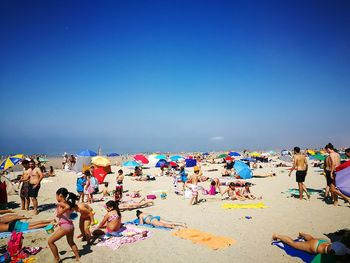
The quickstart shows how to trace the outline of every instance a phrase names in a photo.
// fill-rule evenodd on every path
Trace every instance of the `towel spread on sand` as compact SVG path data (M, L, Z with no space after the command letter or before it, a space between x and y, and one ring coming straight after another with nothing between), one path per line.
M46 229L42 228L38 228L40 229L35 229L23 231L20 231L24 234L31 233L44 230ZM0 234L0 239L8 238L10 237L12 233L10 232L3 232L1 233Z
M230 238L220 236L216 236L209 233L199 231L199 230L187 228L185 228L172 233L172 235L177 236L184 239L190 240L194 243L197 244L201 244L209 247L215 250L228 247L229 246L233 244L235 244L236 241Z
M260 203L244 204L223 204L221 207L225 209L254 209L263 208L267 208L267 206L262 202L258 202Z
M295 195L299 196L299 190L297 189L293 189L291 188L287 190L281 193L285 194ZM319 194L323 192L322 190L314 189L307 188L308 193L311 195L315 194Z
M110 237L106 240L104 240L98 243L97 246L103 246L108 247L114 250L115 250L121 247L122 245L130 243L134 243L138 241L147 239L150 237L150 233L148 230L140 229L128 226L127 226L125 230L121 232L121 236L114 236Z
M326 263L335 262L333 257L331 255L317 254L312 254L299 250L296 249L280 241L273 241L272 244L280 248L285 251L288 256L300 258L303 262L308 263ZM297 239L293 241L301 242L305 242L304 241L303 239Z

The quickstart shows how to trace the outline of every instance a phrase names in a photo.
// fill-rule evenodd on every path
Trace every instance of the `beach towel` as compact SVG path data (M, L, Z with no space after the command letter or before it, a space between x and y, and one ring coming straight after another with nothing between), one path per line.
M299 189L291 188L287 190L281 193L285 194L294 195L299 196ZM307 188L308 193L311 195L323 193L323 191L321 190L315 189L311 189Z
M149 224L143 223L145 224L140 224L139 219L137 218L131 221L126 222L123 224L127 225L127 224L142 226L150 228L154 228L166 230L170 230L172 229L160 226L154 226Z
M209 233L203 232L195 229L185 228L172 233L173 236L176 236L184 239L191 240L193 243L198 244L204 245L214 250L225 248L231 245L235 244L236 241L230 238L220 236L216 236Z
M46 229L42 228L39 228L41 229L34 229L30 230L22 231L23 234L25 234L41 231ZM1 233L0 234L0 239L2 239L7 238L11 236L11 232L3 232Z
M108 247L114 250L118 249L119 248L123 245L125 244L134 243L138 241L148 239L150 236L150 232L147 230L140 229L128 226L119 234L122 236L113 236L109 238L98 243L97 246L103 246Z
M329 255L319 254L312 254L302 251L296 249L280 241L273 241L272 244L280 248L285 251L288 256L300 258L303 262L308 263L328 263L335 262L333 257ZM304 239L297 239L293 241L301 242L304 242Z
M262 202L258 202L260 203L244 204L224 204L220 207L222 208L227 209L254 209L267 208L267 206Z

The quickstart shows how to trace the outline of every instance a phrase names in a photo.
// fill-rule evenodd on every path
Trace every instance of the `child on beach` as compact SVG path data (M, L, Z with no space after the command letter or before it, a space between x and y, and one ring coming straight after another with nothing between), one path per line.
M98 226L98 230L96 231L95 229L94 234L95 235L100 235L101 233L101 229L107 228L106 229L106 233L111 233L115 232L119 230L121 226L121 213L118 206L119 202L112 201L108 201L106 204L106 208L107 212L103 219Z
M116 178L116 184L117 182L116 189L116 193L117 191L117 189L119 194L120 192L120 199L122 198L123 188L123 182L124 178L123 171L121 168L119 171L118 169L118 174Z
M183 190L182 188L183 192L185 189L185 185L188 179L187 175L185 171L185 167L183 166L181 166L179 174L182 182L183 184Z
M222 194L222 196L224 196L226 192L228 194L228 198L232 200L238 200L242 201L246 200L246 198L242 196L241 191L238 189L236 189L235 184L232 182L231 182L228 187Z
M163 219L159 216L154 216L150 214L145 213L139 210L137 210L136 213L136 215L139 220L140 225L145 224L154 225L152 226L164 227L173 229L177 226L183 227L187 227L188 226L184 223L171 222Z
M83 203L79 203L74 209L75 211L80 213L79 226L81 233L77 238L82 238L82 241L89 241L91 237L90 227L93 223L94 225L94 213L92 208L88 205Z
M104 182L104 189L102 190L103 198L110 196L109 195L108 187L109 183L108 182Z
M241 193L243 197L247 198L248 199L254 200L255 199L262 199L261 195L260 197L258 197L256 196L251 193L250 189L250 185L249 183L245 183L244 187Z
M91 181L91 176L90 171L85 171L84 173L86 177L86 182L84 188L84 194L86 194L88 198L88 203L90 203L90 205L93 201L93 194L95 190Z
M199 174L199 170L198 168L194 170L194 174L192 175L191 180L187 181L186 184L191 190L192 192L192 197L190 201L190 205L193 205L198 204L198 186Z
M73 239L74 235L74 225L70 217L73 210L76 206L75 202L79 199L75 194L71 193L65 188L59 188L56 193L56 199L58 202L57 206L56 215L59 219L58 223L59 227L52 235L48 240L48 244L50 248L56 262L60 262L60 259L57 246L56 247L55 242L62 238L64 236L66 236L68 244L69 244L74 254L77 262L80 258L78 251L78 249Z
M76 184L76 189L79 195L79 201L84 202L84 189L86 181L86 179L85 174L81 173L78 173L78 176Z

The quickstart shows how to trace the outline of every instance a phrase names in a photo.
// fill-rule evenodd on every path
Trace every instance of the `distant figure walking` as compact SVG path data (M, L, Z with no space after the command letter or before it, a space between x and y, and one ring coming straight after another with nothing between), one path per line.
M305 155L300 153L300 148L298 147L294 147L294 155L293 166L289 172L289 176L291 176L291 174L295 169L296 171L296 182L298 183L299 193L299 199L302 200L303 198L303 191L305 192L308 198L309 199L310 199L310 195L307 191L307 189L304 183L305 182L305 178L307 174L308 166L307 160Z

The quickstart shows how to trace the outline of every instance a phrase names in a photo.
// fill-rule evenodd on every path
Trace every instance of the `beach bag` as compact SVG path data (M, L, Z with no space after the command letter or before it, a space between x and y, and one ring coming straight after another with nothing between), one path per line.
M22 248L23 242L23 234L24 233L20 232L13 231L10 238L8 242L7 251L10 253L11 257L12 257L20 252Z

